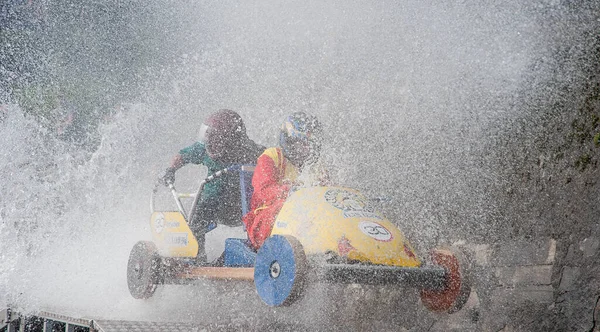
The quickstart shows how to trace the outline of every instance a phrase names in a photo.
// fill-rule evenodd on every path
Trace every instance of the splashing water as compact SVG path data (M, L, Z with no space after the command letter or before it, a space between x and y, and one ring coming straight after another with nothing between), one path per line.
M335 161L341 181L371 193L393 194L397 201L386 211L422 249L444 237L449 225L460 225L459 235L469 237L468 232L481 231L499 208L489 201L487 187L498 182L492 166L481 163L493 123L518 116L521 111L510 107L517 98L528 98L525 85L536 61L550 55L552 37L542 29L546 11L560 11L562 6L551 1L490 3L476 1L457 4L421 1L333 2L308 1L243 3L224 1L217 5L176 3L166 10L179 16L184 28L167 37L185 44L187 35L203 34L204 43L184 45L181 55L165 68L171 70L161 102L131 105L100 129L101 144L95 153L81 152L57 140L14 106L0 129L0 160L0 295L0 300L28 311L51 307L82 314L143 316L138 311L148 310L156 314L167 305L158 301L142 304L129 297L125 277L127 257L134 241L149 238L147 202L152 183L176 151L191 142L203 117L215 109L230 108L240 112L251 136L264 145L275 144L276 129L283 115L300 109L316 114L326 126L326 153ZM179 290L172 293L179 296L202 297ZM195 313L181 308L180 318ZM198 23L193 20L202 14L208 20ZM160 299L181 299L164 294ZM534 72L542 82L544 72Z
M1 232L3 260L0 287L8 302L26 308L35 308L86 302L97 294L98 289L114 293L101 297L107 301L127 292L123 277L123 271L132 241L149 237L144 222L147 212L147 191L158 167L147 157L152 138L147 137L146 110L133 107L127 115L119 114L113 123L102 128L103 140L98 150L92 154L73 149L39 128L34 121L23 117L17 109L13 110L3 125L2 138L15 144L3 146L3 180L2 195L3 199ZM96 303L101 307L107 307L108 302Z

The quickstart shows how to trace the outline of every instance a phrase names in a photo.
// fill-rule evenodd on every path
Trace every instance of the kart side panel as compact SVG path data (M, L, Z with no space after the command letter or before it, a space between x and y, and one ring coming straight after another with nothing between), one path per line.
M198 243L186 222L183 216L180 212L154 212L151 217L151 229L153 237L153 241L156 245L158 249L158 253L163 257L196 257L198 252Z
M353 189L336 187L309 187L300 189L290 195L277 217L271 234L291 235L297 238L302 244L307 255L314 254L321 254L331 251L351 260L392 266L415 267L420 266L421 262L416 256L412 247L399 229L382 215L374 209L371 202L359 192Z

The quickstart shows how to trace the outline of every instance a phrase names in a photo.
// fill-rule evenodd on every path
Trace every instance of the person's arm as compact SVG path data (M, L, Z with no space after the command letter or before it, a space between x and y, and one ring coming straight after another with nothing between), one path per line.
M175 175L176 171L185 165L189 163L200 164L205 152L204 146L200 143L196 143L192 145L183 149L173 158L170 166L166 170L164 174L160 180L163 184L167 186L175 182Z
M184 158L181 154L177 154L172 160L171 164L169 168L174 170L175 171L182 167L187 163L184 162Z
M175 183L175 174L177 170L185 165L184 159L183 158L181 154L177 154L173 159L170 166L166 169L164 175L160 178L160 182L166 186L168 186Z

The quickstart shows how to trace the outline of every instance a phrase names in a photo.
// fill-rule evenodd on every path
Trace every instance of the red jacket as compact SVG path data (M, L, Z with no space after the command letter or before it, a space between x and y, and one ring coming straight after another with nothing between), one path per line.
M258 158L254 173L252 180L252 184L254 189L251 201L251 210L244 216L243 221L246 226L248 236L253 246L258 249L270 234L277 215L286 199L293 182L297 180L298 176L298 169L284 157L280 148L269 148Z

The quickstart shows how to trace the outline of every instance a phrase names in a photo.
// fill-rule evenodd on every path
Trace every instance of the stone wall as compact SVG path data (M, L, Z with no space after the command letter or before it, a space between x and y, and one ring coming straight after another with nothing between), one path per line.
M600 326L595 325L600 311L597 306L600 290L600 274L598 268L600 242L598 234L568 243L563 243L551 238L513 240L494 244L460 244L473 258L473 291L465 308L456 314L444 316L437 316L431 331L600 331Z

